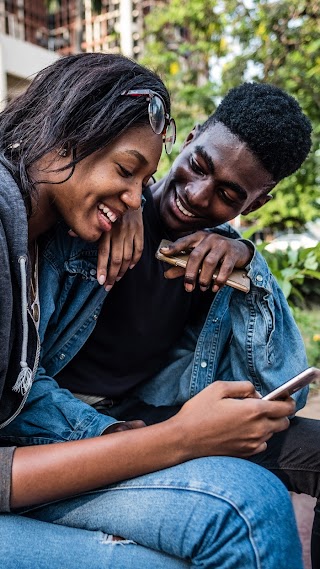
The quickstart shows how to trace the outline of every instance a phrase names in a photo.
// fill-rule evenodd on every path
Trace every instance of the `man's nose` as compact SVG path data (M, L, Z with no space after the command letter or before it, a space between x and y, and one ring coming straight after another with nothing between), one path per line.
M193 183L187 184L186 189L185 187L186 196L190 205L196 206L200 206L204 208L208 207L213 194L213 189L212 184L205 180L201 181L199 180Z

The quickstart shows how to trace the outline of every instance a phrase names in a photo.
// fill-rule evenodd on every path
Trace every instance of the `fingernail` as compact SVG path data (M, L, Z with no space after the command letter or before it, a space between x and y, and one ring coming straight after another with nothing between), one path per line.
M103 285L105 283L106 277L105 275L100 275L97 280L99 281L97 282L101 285Z
M108 292L111 290L113 285L106 285L105 287L105 291Z
M118 276L120 277L118 277L115 279L117 283L118 282L120 281L122 277Z
M135 266L135 264L131 264L129 267L129 269L133 269Z
M162 251L171 249L167 246L163 246L165 247L161 247L161 249L160 250Z
M185 290L188 292L192 292L194 287L193 286L192 284L185 284Z

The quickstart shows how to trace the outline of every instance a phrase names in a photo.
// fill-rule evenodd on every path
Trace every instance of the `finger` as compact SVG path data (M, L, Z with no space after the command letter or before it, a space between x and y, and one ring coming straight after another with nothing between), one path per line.
M212 288L213 292L217 292L219 289L225 285L227 280L230 276L234 268L235 264L234 260L229 257L224 257L219 267L216 268L216 276L214 280L214 285Z
M108 292L112 288L118 277L123 262L124 254L124 248L123 250L124 245L123 241L120 242L113 240L111 246L110 260L106 280L105 288Z
M252 397L256 397L256 391L252 383L248 381L231 381L233 382L225 381L216 381L205 389L209 389L214 390L219 393L222 398L233 398L242 399Z
M253 456L259 453L263 452L267 450L267 442L263 442L250 454L247 456Z
M143 251L144 243L144 229L142 224L139 228L139 232L134 236L133 251L132 259L130 265L130 269L131 269L137 264L141 257Z
M175 254L191 250L194 246L195 238L195 234L193 234L188 236L180 238L173 242L167 243L169 244L165 247L161 247L161 252L169 256Z
M284 401L266 401L262 400L261 402L265 405L266 412L269 417L274 419L291 416L295 413L296 407L296 402L291 398L289 398Z
M194 289L198 280L200 271L202 266L206 259L207 251L203 246L199 246L191 251L188 259L186 268L184 281L185 285L185 290L188 292L192 292ZM210 275L209 280L199 281L200 286L202 290L206 290L210 285L211 281L211 277Z
M116 277L116 281L119 281L123 276L131 265L132 263L133 254L134 246L133 242L131 238L130 238L126 240L125 239L123 246L123 255L121 265L119 269L118 274Z
M172 279L183 276L185 273L185 269L181 267L170 267L170 269L166 270L164 273L164 277L167 279Z
M141 428L145 427L147 425L141 420L134 420L130 421L127 421L119 423L116 424L109 427L108 432L109 434L119 432Z
M272 420L270 421L270 425L272 430L272 434L274 433L283 431L287 429L290 425L290 419L289 421L288 417L281 417L283 418Z
M109 260L110 252L110 232L104 233L99 242L98 250L97 273L97 279L100 285L104 285L106 280L107 270Z

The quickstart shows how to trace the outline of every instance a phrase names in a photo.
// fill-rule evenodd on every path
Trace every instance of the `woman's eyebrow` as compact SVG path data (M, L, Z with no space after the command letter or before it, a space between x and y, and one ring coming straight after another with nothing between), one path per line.
M134 149L129 149L131 150L126 150L125 153L135 157L139 160L142 165L147 165L148 163L148 161L143 154L142 154L138 151Z

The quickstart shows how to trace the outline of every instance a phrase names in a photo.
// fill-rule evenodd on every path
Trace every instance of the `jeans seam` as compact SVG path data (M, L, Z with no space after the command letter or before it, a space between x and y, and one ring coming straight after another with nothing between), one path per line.
M247 527L249 537L249 541L253 550L256 561L256 565L257 569L262 569L258 549L255 544L250 521L247 518L240 510L236 504L229 498L204 489L190 486L187 487L183 486L161 485L153 486L155 485L136 486L131 485L124 487L114 487L101 490L109 492L115 491L138 490L155 489L164 490L162 489L171 490L189 491L197 493L205 494L219 500L227 502L237 513ZM100 493L101 489L97 489L97 490L86 493L91 494Z

